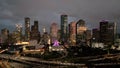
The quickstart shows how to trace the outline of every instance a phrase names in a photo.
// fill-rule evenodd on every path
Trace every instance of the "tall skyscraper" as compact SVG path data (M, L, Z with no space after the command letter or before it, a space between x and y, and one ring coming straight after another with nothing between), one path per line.
M71 22L69 26L69 29L70 41L72 45L75 45L76 41L76 22Z
M100 30L96 28L92 30L92 42L100 42Z
M116 24L115 23L111 23L107 21L104 21L100 22L100 42L101 42L108 45L110 44L114 44L114 41L116 33L116 29L114 28L116 28Z
M16 34L17 32L16 38L17 42L21 42L22 40L22 24L16 24Z
M86 37L85 36L85 32L87 29L87 27L85 25L85 21L83 20L79 20L76 24L76 43L83 42L85 42Z
M9 42L6 40L8 39L9 31L9 30L5 28L1 30L1 37L2 43L4 43Z
M90 46L92 35L92 34L91 30L87 30L85 31L86 35L86 44Z
M29 41L30 39L30 18L26 17L25 20L25 41Z
M38 21L34 21L34 25L31 26L31 35L30 39L32 40L36 40L39 41L40 39L40 34L39 30Z
M50 31L51 43L54 43L57 39L58 41L58 27L57 23L52 23L50 29Z
M61 15L61 40L62 42L66 42L68 37L68 16L66 15Z

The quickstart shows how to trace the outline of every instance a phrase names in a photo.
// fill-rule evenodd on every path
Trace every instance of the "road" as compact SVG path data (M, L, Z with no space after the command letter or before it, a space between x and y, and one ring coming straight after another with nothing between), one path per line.
M28 65L33 65L33 68L34 66L40 67L42 63L42 65L50 65L53 66L53 65L57 65L57 66L78 66L78 67L84 67L84 68L87 68L87 66L89 66L89 64L87 65L83 63L82 64L79 64L79 63L68 63L68 62L61 62L61 61L46 61L46 60L43 60L38 58L33 58L34 57L14 56L14 55L8 55L8 54L0 54L0 58L9 59L15 61L15 62L20 62ZM99 63L99 64L97 63L97 64L94 63L94 64L91 64L95 66L105 66L105 65L109 65L110 66L110 65L120 65L120 63L112 63L112 62L111 63ZM94 58L92 57L92 59L90 61L97 61L97 60L102 60L103 58ZM117 57L120 57L120 54L114 55L112 56L112 55L110 57L116 57L117 56ZM87 56L86 58L88 58ZM95 56L96 57L96 56ZM107 57L108 58L108 57ZM88 61L89 61L89 60Z
M26 64L35 65L39 66L39 64L45 64L50 65L54 65L67 66L76 66L85 67L87 65L83 64L80 64L76 63L78 64L72 63L70 63L58 61L50 61L42 60L37 58L27 57L20 56L16 56L5 54L0 54L0 58L9 59L14 61L21 62Z

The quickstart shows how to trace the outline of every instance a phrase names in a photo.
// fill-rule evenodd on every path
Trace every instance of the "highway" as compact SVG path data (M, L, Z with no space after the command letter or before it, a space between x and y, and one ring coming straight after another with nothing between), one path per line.
M82 67L86 68L91 64L94 66L103 66L108 65L106 66L115 65L120 65L120 63L116 62L115 64L115 62L111 63L113 62L109 63L93 63L95 64L91 63L89 65L89 62L88 64L84 63L79 63L81 64L77 63L71 63L58 61L53 60L55 61L48 61L37 58L29 57L22 56L18 56L6 54L0 54L0 58L11 60L13 60L13 61L22 63L33 66L34 67L35 66L40 67L42 63L44 65L48 65L55 66L53 65L60 66L73 66ZM96 55L94 59L93 57L89 60L87 60L91 62L92 61L104 60L105 57L101 58L96 58ZM120 57L120 54L116 54L118 55L113 55L112 57L112 55L105 58L111 58L109 57L115 58L117 57L115 56ZM88 58L87 56L86 58Z
M40 64L53 65L66 66L73 66L86 67L86 65L84 64L80 64L70 63L58 61L50 61L42 60L37 58L27 57L20 56L16 56L5 54L0 54L0 58L12 60L17 62L21 62L29 65L34 65L39 66Z

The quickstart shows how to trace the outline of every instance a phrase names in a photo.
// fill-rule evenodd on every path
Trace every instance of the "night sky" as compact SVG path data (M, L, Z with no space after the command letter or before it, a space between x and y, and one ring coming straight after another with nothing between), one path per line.
M100 20L107 20L113 22L117 22L118 31L120 32L120 0L0 0L0 29L5 28L5 27L10 29L12 30L16 30L14 29L13 29L16 23L22 23L24 28L24 18L26 17L30 17L31 19L31 25L32 25L34 20L38 20L39 22L40 31L42 32L41 29L44 25L48 30L51 23L55 22L59 24L60 24L60 15L63 14L67 14L69 16L68 23L70 23L72 21L79 21L77 20L82 19L86 21L86 23L87 27L91 29L94 28L98 28Z

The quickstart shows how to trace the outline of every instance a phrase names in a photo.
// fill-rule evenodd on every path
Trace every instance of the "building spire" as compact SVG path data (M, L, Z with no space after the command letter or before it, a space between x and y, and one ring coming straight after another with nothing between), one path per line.
M43 28L43 33L47 32L46 31L45 25Z

